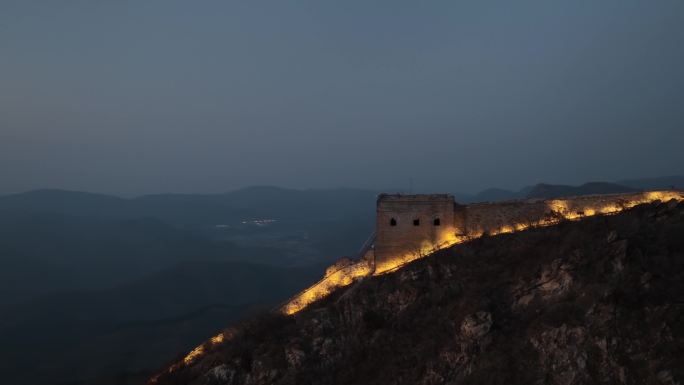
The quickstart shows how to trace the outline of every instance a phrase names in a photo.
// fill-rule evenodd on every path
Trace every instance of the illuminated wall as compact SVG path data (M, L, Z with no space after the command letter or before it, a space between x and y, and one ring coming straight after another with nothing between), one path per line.
M600 195L590 195L546 200L536 199L495 203L481 203L465 206L458 220L464 223L465 235L470 238L478 237L485 233L493 235L523 230L529 227L552 225L563 219L570 220L575 220L599 214L613 214L643 203L649 203L655 201L684 200L684 193L677 191L655 191L653 192Z
M349 285L365 277L387 273L400 268L410 262L428 255L435 251L487 234L493 235L525 230L529 228L554 225L563 220L576 220L595 215L608 215L642 204L658 201L667 202L671 200L684 201L684 191L654 191L641 193L582 196L548 200L535 199L494 203L482 203L463 206L456 204L452 196L447 194L402 196L384 194L379 196L377 206L377 222L375 248L370 250L357 261L342 259L328 269L322 279L290 299L278 309L288 315L295 314L316 301L325 298L339 288ZM181 361L171 366L166 372L172 372L186 365L190 365L205 353L207 348L231 339L233 332L224 332L194 349ZM157 377L153 377L149 383L155 383ZM417 226L412 223L416 219L420 220ZM439 219L439 225L435 225L434 219ZM397 225L391 225L394 218Z
M486 234L493 235L521 231L529 228L554 225L563 220L578 220L588 216L613 214L640 204L657 201L684 200L684 191L657 191L640 193L583 196L549 200L535 199L494 203L481 203L464 206L456 204L452 196L445 194L423 195L382 195L378 198L375 248L358 261L344 260L328 269L325 276L321 280L292 298L280 309L287 314L294 314L317 300L325 297L340 287L346 286L363 277L382 274L396 270L410 262L428 255L436 251ZM435 225L434 219L439 219L439 225ZM418 225L413 225L415 219L419 220Z
M454 216L455 201L452 195L445 194L423 195L398 195L382 194L377 198L376 227L376 237L374 246L375 264L379 270L384 270L383 266L398 255L419 254L423 251L429 250L456 232Z

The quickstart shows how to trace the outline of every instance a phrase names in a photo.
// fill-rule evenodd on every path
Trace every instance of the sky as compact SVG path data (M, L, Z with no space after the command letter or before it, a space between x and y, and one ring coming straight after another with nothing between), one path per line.
M4 0L0 2L0 194L40 188L58 188L120 194L175 192L221 192L252 185L273 185L295 188L404 188L411 183L418 190L472 192L489 187L516 188L539 182L576 184L588 181L684 174L684 2L679 0L455 1L308 1L44 0Z

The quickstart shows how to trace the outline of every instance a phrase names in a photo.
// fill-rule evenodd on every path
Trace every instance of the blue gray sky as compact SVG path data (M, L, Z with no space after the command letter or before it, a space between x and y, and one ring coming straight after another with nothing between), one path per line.
M123 194L162 192L219 192L256 184L301 188L353 187L382 189L406 186L412 177L415 188L470 192L493 186L515 189L535 182L568 183L684 173L684 2L679 0L457 1L262 1L88 0L74 1L2 0L0 6L0 193L50 187Z

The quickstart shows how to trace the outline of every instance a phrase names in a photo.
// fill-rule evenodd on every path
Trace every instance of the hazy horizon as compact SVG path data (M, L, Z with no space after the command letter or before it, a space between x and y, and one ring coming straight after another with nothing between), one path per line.
M626 178L681 174L684 155L684 11L684 2L577 1L560 3L524 1L421 3L398 1L374 3L352 1L340 3L300 2L230 3L211 1L30 2L11 0L0 3L0 162L0 195L45 187L126 195L157 193L223 192L253 185L272 185L290 188L408 188L411 179L415 190L474 192L491 187L515 189L540 182L577 185L588 181L614 181Z
M442 189L435 189L428 187L424 187L407 182L406 186L397 186L381 188L344 186L314 187L295 187L282 186L271 184L261 184L249 185L227 190L213 191L155 191L140 193L122 193L102 191L84 190L54 187L41 187L33 189L9 192L0 194L2 196L25 193L35 191L55 190L56 191L80 192L107 195L125 198L132 198L150 195L179 194L191 194L206 195L228 193L253 188L270 188L301 191L309 191L342 190L347 189L351 190L370 191L393 193L451 193L469 195L473 195L491 189L497 189L506 190L510 192L518 192L526 188L532 187L539 184L548 184L572 186L577 187L585 184L597 182L600 183L614 183L618 184L623 181L664 178L684 178L684 174L676 175L625 178L618 180L596 180L586 181L574 184L568 183L550 183L546 181L540 181L533 183L523 185L519 187L503 187L494 185L473 191L452 189L448 188Z
M682 383L684 362L669 356L684 349L680 307L684 286L684 0L451 1L367 0L322 1L122 0L0 0L0 262L0 383L19 385L89 384L98 385L258 383L309 384L504 382L540 383L593 382L627 378L635 382ZM381 194L453 194L403 198Z

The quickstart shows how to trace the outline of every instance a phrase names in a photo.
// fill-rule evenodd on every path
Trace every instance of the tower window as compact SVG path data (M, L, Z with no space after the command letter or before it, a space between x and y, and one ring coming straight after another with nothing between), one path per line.
M419 226L420 224L420 220L418 219L414 219L413 221L413 225L415 226Z
M439 218L435 218L433 221L433 225L435 226L439 226L441 225L440 220Z
M390 226L396 226L397 224L397 222L395 218L391 218L390 222Z

